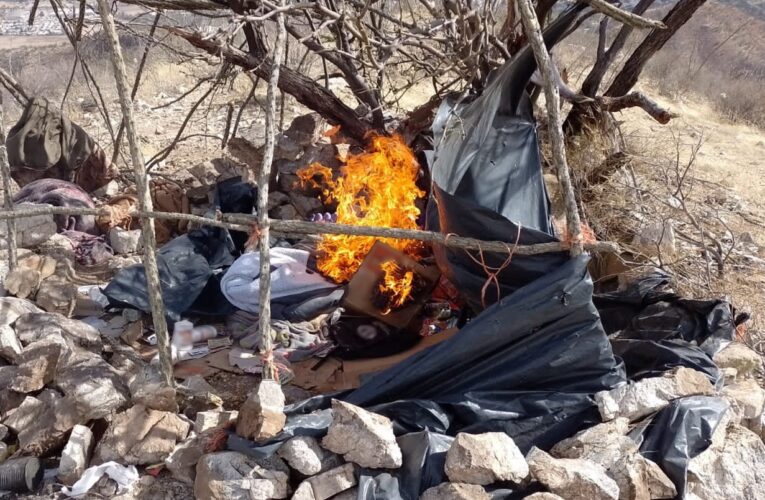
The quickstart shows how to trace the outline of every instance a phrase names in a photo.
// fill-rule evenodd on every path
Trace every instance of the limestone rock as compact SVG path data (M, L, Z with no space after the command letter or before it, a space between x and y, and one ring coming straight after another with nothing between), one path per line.
M608 473L616 482L619 488L619 500L643 500L675 498L677 492L675 486L657 464L643 457L638 452L622 458L609 469Z
M278 455L288 462L291 468L306 476L312 476L321 472L324 452L315 438L307 436L296 436L285 442L278 450Z
M452 483L446 482L434 487L429 488L421 495L420 500L490 500L491 496L486 492L482 486L462 483Z
M70 486L78 480L88 465L94 439L92 431L88 427L81 425L76 425L72 430L68 441L62 452L57 475L59 481L66 485Z
M643 379L636 383L626 384L609 391L602 391L594 395L603 421L608 421L618 417L625 417L632 421L648 415L668 405L669 401L686 396L697 395L711 395L715 393L715 389L704 374L690 368L680 367L661 376Z
M402 454L394 435L391 421L387 418L367 411L354 405L332 399L332 410L333 420L326 435L323 439L322 446L330 451L343 455L346 460L368 468L399 468L402 464Z
M129 392L119 372L105 361L101 356L85 351L80 351L77 356L70 360L64 368L59 367L56 377L56 384L66 396L76 401L79 411L90 419L103 418L126 407L130 402Z
M5 290L10 294L18 298L23 299L34 297L41 283L42 279L40 274L37 270L24 267L17 267L9 272L5 278L4 283Z
M574 436L560 442L553 447L550 452L555 458L578 458L590 460L608 469L622 457L637 453L638 447L636 443L626 435L629 429L629 420L622 417L609 422L603 423L582 431Z
M748 378L726 386L722 389L722 394L731 404L732 408L742 422L746 422L750 420L759 421L765 407L765 391L755 379Z
M546 492L539 492L525 497L524 500L565 500L564 498L552 493Z
M688 483L685 491L701 499L716 499L747 500L765 498L765 477L762 473L765 468L765 443L753 432L737 424L725 425L721 423L713 434L711 446L706 450L691 460L688 469Z
M123 255L136 253L142 250L142 232L140 229L128 230L118 227L112 227L109 232L109 239L110 245L116 254L120 254Z
M45 385L53 381L60 358L66 349L64 342L60 338L53 337L37 341L30 344L23 350L18 360L18 371L14 380L8 387L14 391L22 393L28 393L41 390Z
M735 368L737 371L737 377L747 377L758 371L762 370L763 361L761 356L758 353L742 343L737 342L733 342L716 354L713 359L716 364L722 369L729 368Z
M501 432L491 432L480 434L458 433L446 454L445 471L451 482L457 482L481 485L487 485L500 481L507 481L520 482L528 476L529 468L523 455L510 437Z
M196 500L255 500L272 498L277 499L285 498L289 495L288 475L282 471L267 469L259 465L255 459L236 452L221 452L204 455L197 464L194 491Z
M357 485L353 464L348 463L307 479L300 484L294 493L293 500L326 500Z
M22 347L13 328L6 325L0 325L0 357L1 357L13 363L16 363L22 351Z
M648 256L661 256L666 257L674 255L676 251L676 241L674 228L672 223L668 221L664 223L650 224L642 228L633 238L632 245L641 253Z
M254 391L249 394L247 399L240 409L237 420L236 433L240 436L258 441L269 439L275 436L283 429L286 419L284 412L285 399L279 383L274 381L262 380Z
M609 477L603 467L591 461L582 459L556 459L536 447L527 454L527 459L530 470L535 479L551 492L570 500L617 500L619 496L619 488L614 480Z
M23 314L16 320L15 327L18 338L22 343L26 344L58 334L73 341L77 345L87 350L100 354L102 349L102 343L99 331L95 328L81 321L68 318L60 314L45 312Z
M52 400L49 404L32 397L27 396L21 404L9 413L2 423L17 433L19 444L19 451L25 455L44 456L64 444L67 433L77 424L85 421L78 411L75 402L69 398L60 398Z
M0 325L9 326L16 322L19 317L29 313L42 313L43 311L36 306L33 302L26 300L13 297L0 297Z
M70 317L75 309L77 301L77 287L64 278L55 277L51 277L43 280L37 293L35 300L38 306L48 312L62 314L63 316Z
M164 461L174 449L177 442L185 438L191 425L174 413L165 412L148 409L141 405L136 405L126 411L115 415L104 436L97 446L94 456L94 463L102 463L113 460L126 465L138 465L155 464Z
M198 434L214 428L221 427L227 427L232 424L235 423L238 417L238 411L232 411L213 410L207 411L197 412L194 429Z

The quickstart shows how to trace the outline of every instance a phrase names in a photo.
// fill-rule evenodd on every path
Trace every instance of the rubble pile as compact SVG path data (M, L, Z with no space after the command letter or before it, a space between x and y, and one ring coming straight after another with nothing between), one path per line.
M496 288L505 295L492 306L475 292L492 288L484 278L471 283L465 268L448 268L425 248L396 256L412 271L423 269L430 285L399 311L374 310L375 286L366 259L347 283L337 283L316 271L316 238L271 238L273 352L260 353L259 255L247 247L248 234L207 226L161 224L157 235L164 243L157 253L168 321L172 332L173 386L160 371L141 259L141 229L127 216L135 198L113 180L93 192L94 205L110 207L110 216L75 222L101 232L84 238L52 216L25 217L17 226L23 259L1 279L7 296L0 297L0 489L78 497L240 499L348 500L357 498L486 499L490 498L647 500L678 498L765 498L765 479L757 472L765 466L765 391L758 382L763 370L761 355L735 340L734 310L726 301L685 301L660 287L663 277L639 283L639 301L628 291L593 294L585 257L558 262L520 289ZM278 137L269 216L335 224L337 204L300 178L310 164L340 175L344 156L359 146L343 144L314 114L298 118ZM213 217L217 214L252 214L258 192L245 178L259 165L261 150L238 138L230 142L228 159L190 167L187 178L154 186L160 209ZM262 380L265 359L273 360L277 380ZM368 255L390 255L395 249L375 241ZM511 264L525 266L520 256Z

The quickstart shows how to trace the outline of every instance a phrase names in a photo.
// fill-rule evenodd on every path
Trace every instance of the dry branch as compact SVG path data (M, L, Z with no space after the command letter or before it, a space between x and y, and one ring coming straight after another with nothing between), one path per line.
M109 41L111 58L128 142L138 195L138 203L141 211L151 212L153 207L147 176L133 117L132 102L128 86L127 73L110 7L107 0L97 0L103 27ZM156 244L154 222L152 218L142 217L141 221L143 229L142 234L144 250L144 267L146 275L149 302L151 306L153 323L158 342L158 347L161 370L168 386L173 388L173 364L162 296L156 257Z
M297 101L321 115L334 125L341 125L345 135L362 141L370 129L370 125L359 118L355 111L342 102L338 97L325 88L317 84L310 78L287 67L283 67L279 73L279 89L284 92L294 97ZM211 39L197 32L179 28L167 28L170 32L186 40L194 46L224 59L253 73L257 76L266 80L271 77L272 61L267 55L261 58L243 51L232 45L221 40Z
M371 226L357 226L335 223L321 223L293 220L269 219L270 232L288 237L329 234L342 234L346 235L415 240L447 247L503 253L507 253L509 246L508 242L483 240L428 231ZM181 220L197 224L249 232L257 221L257 216L238 214L223 214L220 221L194 215L177 213L133 211L129 214L133 217L167 220ZM110 215L109 209L42 206L38 207L0 211L0 220L27 217L46 214L96 215ZM528 245L519 244L512 252L516 255L533 255L568 251L572 247L566 242L552 242ZM596 253L620 253L620 248L618 244L611 242L583 243L584 250Z
M623 96L619 97L598 96L596 100L604 110L611 112L617 112L630 107L639 107L658 122L662 124L666 124L673 118L677 117L678 115L662 107L657 103L640 92L633 92Z
M265 126L266 139L263 156L263 160L258 177L258 201L257 205L258 227L258 241L260 256L259 298L259 330L261 342L261 352L264 357L263 374L265 380L276 380L277 376L272 354L273 348L274 335L271 329L271 281L270 242L268 208L268 193L275 146L276 96L279 83L280 68L283 63L285 53L286 31L284 15L280 11L276 15L277 34L267 90ZM280 7L284 8L284 0L280 0Z
M5 143L4 114L2 92L0 92L0 174L3 185L4 206L6 210L12 210L13 205L11 187L11 175L9 162ZM10 269L16 268L17 262L16 224L14 219L7 219L7 240L8 260Z
M30 99L28 95L18 81L0 67L0 85L3 85L14 98L21 106L26 107Z
M663 22L646 18L634 13L623 10L610 3L605 0L582 0L586 3L590 5L593 9L625 24L638 28L643 28L666 29L667 27Z
M582 245L581 224L574 191L567 163L564 137L560 115L560 97L559 90L556 84L555 71L544 41L541 28L534 12L531 0L518 0L519 8L525 31L544 81L544 88L553 160L564 201L566 213L568 235L572 242L571 252L574 256L580 254L583 250Z

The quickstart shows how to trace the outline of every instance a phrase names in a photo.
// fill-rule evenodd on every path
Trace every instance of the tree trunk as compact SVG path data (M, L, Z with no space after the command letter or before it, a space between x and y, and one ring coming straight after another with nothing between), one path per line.
M652 30L632 54L612 83L605 95L611 97L620 97L626 94L633 88L646 64L666 43L693 15L707 0L679 0L675 6L670 10L663 20L667 28L662 30L656 29Z

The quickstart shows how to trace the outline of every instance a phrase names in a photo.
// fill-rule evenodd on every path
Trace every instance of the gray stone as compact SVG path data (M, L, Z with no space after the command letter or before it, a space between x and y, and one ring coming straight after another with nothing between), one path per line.
M16 219L16 224L17 242L18 246L25 248L33 248L49 239L53 235L57 233L57 226L52 214L44 214ZM15 208L19 210L28 209L32 209L48 206L39 204L25 203L15 204ZM7 224L0 224L0 239L7 240Z
M10 362L15 363L18 359L22 351L22 347L13 328L6 325L0 325L0 356Z
M222 452L205 455L201 458L196 467L196 476L194 490L196 500L258 500L287 498L289 493L288 476L285 472L277 470L270 470L259 465L255 459L236 452Z
M9 326L16 322L19 317L29 313L42 313L43 311L36 306L33 302L26 300L13 297L0 297L0 325Z
M9 456L10 454L10 450L7 444L3 442L0 442L0 464L4 462Z
M259 383L257 388L249 394L247 399L240 409L237 421L236 432L240 436L258 441L269 439L277 435L283 429L286 419L284 412L285 399L279 383L275 381L264 380Z
M485 490L482 486L462 483L449 483L447 482L428 489L421 495L420 500L490 500L491 496Z
M552 493L546 492L538 492L523 498L526 500L565 500L564 498L558 495Z
M50 313L59 313L66 317L70 317L75 309L77 302L77 289L75 285L64 278L56 277L51 277L42 281L36 295L35 300L38 306Z
M225 428L230 426L235 423L238 417L238 411L209 410L211 411L202 411L197 413L196 417L194 430L198 433L201 433L211 429L220 427Z
M619 459L608 471L609 476L613 478L619 487L619 500L643 500L675 498L677 492L675 486L657 464L643 457L638 452Z
M100 354L102 349L102 342L99 330L81 321L68 318L60 314L40 312L38 313L29 313L19 317L14 325L19 339L24 345L55 335L59 335L72 341L76 345L92 352Z
M694 395L711 395L715 393L715 389L704 374L690 368L680 367L659 377L647 378L633 384L626 384L609 391L602 391L594 395L603 421L608 421L618 417L625 417L633 421L648 415L668 405L670 401L682 397Z
M733 342L714 356L713 360L721 369L730 368L735 368L737 371L737 378L747 377L757 372L762 370L763 363L762 358L758 353L742 343L737 342Z
M480 434L458 433L446 454L445 471L451 482L486 485L501 481L521 482L529 475L529 469L523 455L510 437L503 432L491 432Z
M308 436L296 436L283 443L278 451L278 455L282 458L289 464L291 468L306 476L312 476L322 471L322 462L324 458L324 452L315 438Z
M556 444L549 452L556 458L569 458L574 459L578 458L590 460L608 469L622 457L637 453L638 447L636 443L626 435L629 429L629 420L625 418L618 418L612 421L594 426Z
M582 459L556 459L534 446L527 456L528 463L532 476L548 490L569 500L617 500L619 496L619 488L615 481L609 477L603 467L591 461Z
M62 452L59 464L57 477L61 483L70 486L77 481L88 466L94 438L92 431L88 427L81 425L76 425L72 430L69 439Z
M116 196L121 193L121 188L119 184L116 180L111 180L105 185L99 188L92 193L94 197L105 198L110 198Z
M710 447L691 460L688 469L688 481L686 492L700 499L715 499L748 500L765 498L765 477L762 473L765 468L765 444L759 436L740 425L720 423L715 431Z
M176 399L176 390L172 387L168 386L158 367L150 364L143 364L128 378L128 386L133 404L140 404L150 409L177 413L179 408Z
M140 465L155 464L163 461L175 450L176 443L184 439L188 433L190 424L176 414L148 409L141 405L137 405L124 412L115 415L104 436L99 443L94 454L94 463L99 464L113 460L126 465Z
M340 454L347 460L369 468L399 468L402 464L402 454L394 435L391 421L387 418L367 411L354 405L332 399L332 410L333 420L326 435L323 439L322 446L332 452Z
M124 255L137 253L142 250L142 229L128 230L119 227L115 227L109 230L109 239L110 245L116 254Z
M300 484L296 490L292 500L327 500L344 491L356 486L357 482L354 471L353 465L348 463L307 479Z
M8 436L8 430L7 426L0 424L0 441L4 441Z

